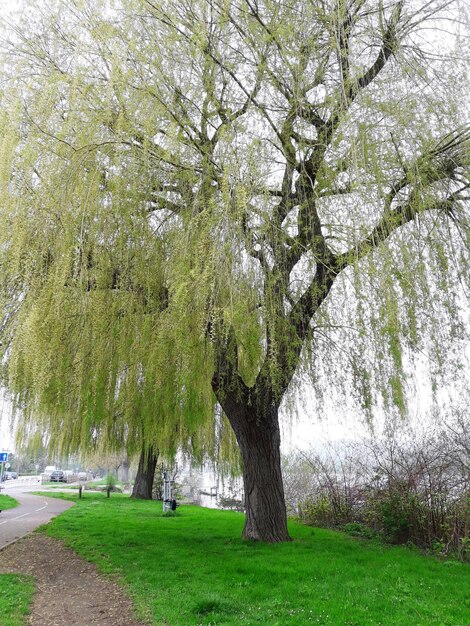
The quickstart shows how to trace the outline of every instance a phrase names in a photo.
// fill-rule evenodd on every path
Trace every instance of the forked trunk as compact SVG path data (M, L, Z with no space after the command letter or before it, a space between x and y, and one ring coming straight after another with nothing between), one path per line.
M152 492L156 466L158 458L158 452L154 451L153 446L147 449L144 447L141 452L137 474L135 480L131 497L138 499L152 499Z
M257 419L256 413L250 413L248 406L245 415L227 415L235 432L242 456L246 515L243 538L251 540L258 540L272 543L290 541L287 526L287 517L281 470L280 447L280 435L277 410L272 409L268 415L263 415L262 419Z

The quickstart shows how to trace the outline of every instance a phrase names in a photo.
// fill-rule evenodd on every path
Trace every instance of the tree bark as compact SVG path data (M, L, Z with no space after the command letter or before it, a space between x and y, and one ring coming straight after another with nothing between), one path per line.
M158 456L158 452L152 446L148 448L143 447L140 457L137 474L135 480L131 497L138 499L152 499L152 490Z
M263 410L238 401L232 402L226 397L221 399L221 403L235 433L242 457L245 498L245 525L243 531L243 538L249 540L257 540L272 543L290 541L287 526L287 517L281 469L280 444L280 433L277 407L272 406Z

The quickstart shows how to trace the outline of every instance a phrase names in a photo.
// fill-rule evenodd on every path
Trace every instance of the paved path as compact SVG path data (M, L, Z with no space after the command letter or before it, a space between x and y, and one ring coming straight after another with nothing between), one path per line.
M20 503L17 507L0 512L0 550L17 539L29 533L42 524L49 522L51 518L55 517L72 506L72 502L40 496L32 495L25 491L19 486L1 492L13 497ZM38 486L33 487L37 490Z

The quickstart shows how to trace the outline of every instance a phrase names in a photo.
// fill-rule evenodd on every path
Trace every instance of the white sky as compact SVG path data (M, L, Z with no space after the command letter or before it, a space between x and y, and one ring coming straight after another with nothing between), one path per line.
M5 17L12 11L18 10L21 6L23 0L0 0L0 16Z
M11 451L13 447L13 443L8 424L10 416L10 407L9 403L5 401L3 397L0 394L0 451L4 451L6 450Z
M21 6L22 0L0 0L0 10L3 14L13 9L19 8Z

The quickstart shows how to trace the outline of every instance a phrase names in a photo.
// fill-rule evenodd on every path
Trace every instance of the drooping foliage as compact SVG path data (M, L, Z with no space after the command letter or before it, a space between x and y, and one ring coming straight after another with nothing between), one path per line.
M277 409L301 373L310 373L318 392L332 386L354 394L368 415L378 406L391 414L406 413L407 375L414 352L425 353L433 376L462 367L458 343L465 338L465 293L468 271L469 130L467 124L465 58L469 50L464 8L457 1L397 0L388 4L374 0L276 1L173 0L55 1L14 32L8 53L11 88L4 95L1 251L5 379L24 415L43 417L55 439L79 444L101 433L109 442L159 437L170 446L185 442L196 451L214 443L214 393L229 418L240 445L249 445L248 424L264 427L278 446Z
M115 91L129 87L111 73L105 82L99 72L108 72L106 56L91 76L91 59L86 56L86 44L93 44L94 30L81 32L86 11L77 23L68 23L70 40L54 51L70 65L67 73L54 64L52 57L45 61L38 48L50 42L41 37L15 41L15 90L4 95L2 205L2 344L6 383L21 417L19 436L27 440L37 428L48 434L49 448L66 452L78 449L128 449L133 453L154 442L171 457L179 446L200 458L204 453L233 457L231 435L220 419L214 429L214 404L209 392L195 392L208 377L206 362L190 373L174 349L172 325L166 318L168 306L168 247L175 235L165 221L172 221L169 210L162 218L155 215L156 204L151 200L159 188L150 166L164 185L172 185L171 174L136 137L143 119L149 131L162 123L160 113L149 104L146 112L139 98L125 97L125 111L119 111ZM59 16L46 15L39 29L44 38L52 19L54 36L58 36ZM36 54L22 62L22 53L37 45ZM74 33L84 48L74 57ZM28 80L34 68L36 79Z

